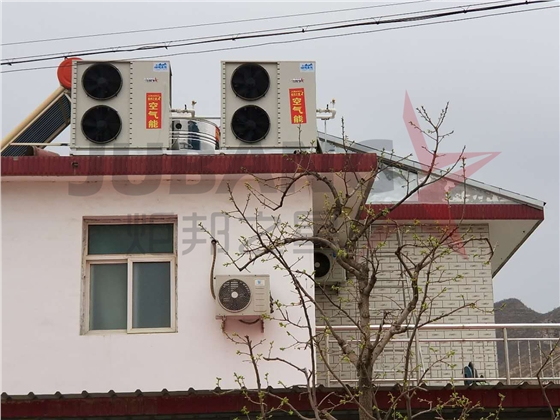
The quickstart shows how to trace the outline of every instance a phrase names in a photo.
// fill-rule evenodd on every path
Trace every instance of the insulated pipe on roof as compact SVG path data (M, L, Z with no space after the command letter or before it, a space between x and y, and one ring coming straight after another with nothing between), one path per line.
M1 146L2 151L21 133L27 128L46 110L56 101L61 97L59 96L66 94L67 90L64 86L60 86L44 101L26 118L19 124L9 133L2 139Z
M58 153L50 151L45 150L41 148L34 146L28 146L26 152L25 151L25 156L60 156Z
M336 115L336 109L332 108L328 108L324 109L318 109L317 108L316 113L320 114L325 113L331 114L329 116L325 116L317 115L317 119L324 120L324 121L332 119L334 119Z
M188 113L193 118L195 118L195 110L193 109L171 109L170 111L173 113L177 113L181 114Z

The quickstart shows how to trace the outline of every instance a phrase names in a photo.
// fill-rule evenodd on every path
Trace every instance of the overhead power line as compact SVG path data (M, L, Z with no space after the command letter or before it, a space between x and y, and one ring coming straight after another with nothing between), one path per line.
M173 48L184 46L189 46L230 41L235 41L271 37L275 37L315 32L345 29L354 27L365 26L400 23L441 18L461 14L476 12L481 12L541 3L548 3L556 0L536 0L531 2L527 1L521 2L488 6L475 8L461 7L461 10L445 11L434 13L398 18L387 19L379 18L373 18L365 22L343 23L324 27L305 29L305 28L268 33L221 37L196 41L179 43L172 45L159 45L145 46L129 49L114 49L84 53L80 55L85 56L120 53ZM8 59L2 62L1 65L12 65L68 58L69 53L48 57L13 59Z
M243 46L227 47L216 49L193 51L182 52L159 55L136 57L130 58L136 60L187 55L194 55L203 53L207 53L243 49L264 46L287 44L303 42L323 39L336 38L348 36L368 34L379 32L383 32L402 29L413 28L436 25L446 23L452 23L473 20L490 17L507 15L547 9L560 8L560 4L554 6L550 6L514 11L503 12L455 19L451 19L438 22L431 22L387 28L330 35L325 35L301 39L278 41L273 41L264 43L247 45Z
M263 43L203 50L182 52L159 55L135 57L127 58L131 60L135 60L161 58L185 55L192 55L217 52L259 47L264 46L287 44L317 40L375 33L403 29L457 22L466 21L491 17L525 13L533 11L560 8L560 5L557 5L513 11L495 13L478 16L474 16L435 22L420 23L416 24L364 31L345 33L341 34L325 35L301 39L267 42ZM0 72L0 74L58 68L58 66L43 66L39 67L35 67L20 69L7 70Z
M8 65L12 64L16 61L27 60L25 59L49 57L41 61L48 61L52 59L58 59L62 57L96 55L106 53L127 52L131 52L138 49L146 50L155 45L161 48L168 48L173 46L173 44L206 40L210 40L218 38L227 38L227 40L238 39L242 36L253 34L261 34L292 30L297 33L304 30L308 32L311 28L329 25L337 25L347 23L362 21L369 21L382 18L386 19L401 16L407 16L424 13L467 8L475 5L477 6L511 2L513 0L501 0L460 6L447 7L420 11L409 12L373 17L367 17L356 19L351 19L311 24L244 32L229 34L199 37L184 39L132 44L119 46L114 46L81 50L69 51L5 58L2 60Z
M214 26L261 21L282 19L296 17L301 17L317 15L370 9L405 5L428 2L432 0L416 0L408 2L397 2L386 4L347 8L313 12L302 13L272 16L266 16L255 18L250 18L226 21L211 22L196 24L182 25L159 28L142 29L101 33L85 35L80 35L52 38L12 42L0 44L2 46L20 45L38 43L44 43L48 42L109 36L133 34L139 33L163 31Z

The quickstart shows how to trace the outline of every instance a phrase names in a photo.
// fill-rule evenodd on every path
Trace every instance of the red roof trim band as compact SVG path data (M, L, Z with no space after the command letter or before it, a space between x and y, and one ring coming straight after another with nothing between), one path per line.
M373 154L316 154L312 155L250 154L241 154L237 155L191 155L171 156L167 155L147 156L41 156L1 157L1 176L107 176L130 175L181 175L194 174L207 175L257 173L261 174L294 173L299 165L312 171L323 172L341 171L368 172L377 167L377 156Z
M392 220L428 220L441 223L452 220L544 220L544 210L521 204L451 204L405 203L392 211L387 217ZM368 206L378 213L385 209L390 207L390 204L375 204ZM362 218L367 217L364 211Z
M244 405L255 411L256 406L250 404L241 393L236 393L219 395L209 392L202 394L194 393L190 395L166 395L150 396L141 394L136 396L92 397L71 397L25 400L2 400L2 418L69 418L160 415L174 415L239 412ZM538 386L530 389L501 387L485 387L457 391L472 401L480 402L486 410L498 408L501 400L500 393L505 396L502 405L503 409L546 409L547 405ZM417 397L412 400L413 409L424 409L428 407L426 400L437 401L447 401L453 391L448 389L431 389L421 394L421 399ZM277 393L279 396L288 398L295 408L301 410L309 410L309 402L302 394L291 391ZM390 406L391 390L378 390L376 397L380 408L386 409ZM555 407L560 406L560 388L555 387L546 391L551 404ZM336 410L356 409L356 405L347 404L336 407ZM318 391L319 400L330 396L324 391ZM278 402L270 400L271 404Z

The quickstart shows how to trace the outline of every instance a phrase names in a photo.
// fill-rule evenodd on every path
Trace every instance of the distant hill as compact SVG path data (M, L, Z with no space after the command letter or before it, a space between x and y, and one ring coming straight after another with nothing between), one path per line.
M557 308L547 313L542 314L529 308L519 300L514 298L510 298L494 303L495 315L495 323L560 323L560 307Z
M521 340L511 340L508 345L510 360L510 371L512 377L535 377L536 373L555 344L554 340L539 341ZM560 307L544 314L539 313L528 307L519 300L513 298L503 300L495 303L495 322L500 324L517 323L560 323ZM542 329L530 329L508 330L508 339L539 338L559 338L559 331L544 328ZM553 359L554 366L549 363L548 368L543 372L545 376L560 376L560 349L558 349ZM500 377L506 375L504 346L503 342L497 342ZM503 338L503 333L500 329L495 335L499 338Z

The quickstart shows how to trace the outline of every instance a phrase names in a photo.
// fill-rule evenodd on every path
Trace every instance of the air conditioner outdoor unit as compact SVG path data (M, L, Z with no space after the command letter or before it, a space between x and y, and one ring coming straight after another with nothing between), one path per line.
M143 61L86 61L78 60L73 62L71 138L70 147L73 151L91 152L98 151L166 149L170 148L170 126L169 122L171 106L171 71L169 62Z
M214 277L214 283L216 298L216 318L230 317L241 318L256 318L270 314L270 279L268 275L218 275Z
M222 62L222 105L221 118L222 130L221 149L300 149L309 150L316 147L317 135L315 62L280 61L282 62Z
M345 269L335 262L336 256L333 250L328 249L316 248L314 252L314 258L315 280L317 284L324 285L331 285L345 282Z

